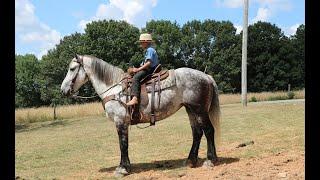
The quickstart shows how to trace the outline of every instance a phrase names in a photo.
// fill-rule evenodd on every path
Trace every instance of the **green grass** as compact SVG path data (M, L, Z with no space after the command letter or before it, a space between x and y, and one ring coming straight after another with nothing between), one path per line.
M34 123L16 129L15 144L16 168L16 176L27 179L109 179L113 179L112 173L119 162L120 154L117 134L114 123L101 116L91 116L93 117L73 118L73 119ZM239 104L222 106L221 135L221 143L218 148L218 156L224 158L241 158L261 157L285 151L291 151L295 153L304 152L304 102L297 103L261 104L249 104L245 109ZM185 110L181 109L173 116L156 124L156 126L141 130L134 126L130 127L129 138L129 157L135 171L159 170L169 176L187 171L182 164L189 152L192 142L191 130ZM206 158L206 141L203 137L199 153L200 158ZM234 148L239 144L250 140L254 140L254 144L243 148ZM166 166L167 161L172 166ZM159 164L163 166L156 168Z

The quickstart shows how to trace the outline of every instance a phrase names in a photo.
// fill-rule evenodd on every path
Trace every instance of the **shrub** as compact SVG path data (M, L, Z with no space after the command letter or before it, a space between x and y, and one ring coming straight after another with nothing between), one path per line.
M268 97L268 101L282 100L285 100L289 98L287 96L277 95L279 96L274 96Z
M288 99L293 99L295 95L295 93L291 91L290 91L287 93Z
M257 102L257 100L255 96L252 96L250 100L250 102Z

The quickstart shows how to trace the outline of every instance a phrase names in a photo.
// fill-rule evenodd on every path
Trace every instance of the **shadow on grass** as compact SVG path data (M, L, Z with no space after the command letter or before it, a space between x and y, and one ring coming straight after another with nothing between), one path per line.
M45 122L41 123L37 123L21 124L15 124L15 132L20 132L31 131L46 127L64 126L65 126L70 123L66 122L68 121L62 120L56 120L54 121L49 122L51 123Z
M186 167L185 163L186 159L176 159L174 160L168 160L156 161L148 163L141 163L131 164L131 174L138 173L151 170L157 171L155 170L170 170ZM239 158L225 157L219 157L217 162L214 163L216 167L222 164L229 164L234 162L238 162L240 160ZM118 167L116 166L112 166L114 167L102 168L98 171L102 173L104 172L108 172L109 173L115 171L115 169ZM198 165L199 163L198 167L202 166L203 162L207 159L201 158L199 158Z

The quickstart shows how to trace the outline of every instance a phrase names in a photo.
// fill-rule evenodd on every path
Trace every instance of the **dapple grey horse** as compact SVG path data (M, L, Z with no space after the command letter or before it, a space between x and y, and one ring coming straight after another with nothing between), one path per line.
M156 117L157 121L167 118L184 106L189 117L193 138L193 142L186 164L191 167L196 167L198 162L198 152L201 139L204 133L207 140L207 159L203 165L212 167L217 160L216 148L216 144L220 134L220 110L218 92L217 86L213 78L209 75L197 70L189 68L179 68L172 71L167 79L171 79L171 85L165 88L161 92L160 105L154 105L157 110ZM93 56L85 55L76 55L70 62L67 74L61 86L61 90L63 94L68 96L72 95L78 91L80 87L88 81L90 81L99 97L103 99L109 95L115 94L116 99L108 102L104 104L106 115L115 123L119 138L121 157L120 165L116 168L115 173L119 175L125 175L129 173L131 169L128 154L128 127L130 124L130 119L127 113L125 103L127 98L122 94L123 88L120 82L126 73L123 70ZM140 109L147 116L142 122L150 122L150 115L151 105L150 101L147 106L141 106ZM152 95L148 94L150 100Z

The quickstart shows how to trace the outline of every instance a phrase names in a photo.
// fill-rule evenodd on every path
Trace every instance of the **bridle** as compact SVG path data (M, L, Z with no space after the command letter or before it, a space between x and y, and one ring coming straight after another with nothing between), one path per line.
M72 93L73 91L73 86L76 80L79 73L81 66L85 72L85 70L83 66L83 58L81 57L76 56L76 60L78 60L74 62L76 62L80 65L79 66L76 74L74 78L72 79L70 87L71 91ZM85 75L87 76L86 72Z

